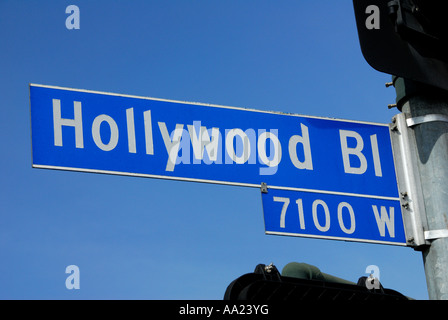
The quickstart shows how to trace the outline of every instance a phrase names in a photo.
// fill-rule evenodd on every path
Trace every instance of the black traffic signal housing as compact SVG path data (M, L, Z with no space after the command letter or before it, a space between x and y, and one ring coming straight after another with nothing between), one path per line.
M290 275L299 275L294 277L281 275L274 265L267 266L263 264L258 264L253 273L248 273L241 276L230 283L225 292L224 299L234 301L240 300L253 301L283 301L287 302L304 301L386 301L409 300L406 296L394 290L383 288L381 284L378 286L368 286L372 288L370 290L366 284L367 277L360 277L357 284L322 273L318 268L305 264L291 263L292 267L289 270L296 268L293 272L289 272ZM285 266L282 272L283 275L289 264Z
M353 0L356 21L361 50L366 61L376 70L400 77L412 80L443 89L448 91L448 27L444 18L445 12L443 2L434 0Z

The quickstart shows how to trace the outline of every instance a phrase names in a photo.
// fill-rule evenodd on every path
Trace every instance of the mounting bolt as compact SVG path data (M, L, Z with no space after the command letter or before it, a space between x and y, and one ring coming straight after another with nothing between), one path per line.
M264 193L268 193L268 188L266 183L264 182L262 182L261 185L261 192Z
M398 131L398 128L396 123L392 123L394 124L391 124L390 129L392 131Z
M271 273L271 272L273 269L273 264L272 262L267 266L265 266L265 270L267 273Z

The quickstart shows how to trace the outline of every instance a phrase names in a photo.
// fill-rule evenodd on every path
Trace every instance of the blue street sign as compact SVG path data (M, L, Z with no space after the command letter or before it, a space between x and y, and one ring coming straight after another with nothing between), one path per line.
M246 109L158 99L31 84L30 88L33 167L126 175L258 187L264 182L271 189L283 189L349 196L366 196L384 200L398 200L398 192L388 125L295 115Z
M400 200L388 200L375 198L334 194L324 194L320 193L270 189L267 193L262 193L262 199L265 223L265 229L267 234L307 237L340 240L366 242L397 245L406 245L406 240L400 204Z

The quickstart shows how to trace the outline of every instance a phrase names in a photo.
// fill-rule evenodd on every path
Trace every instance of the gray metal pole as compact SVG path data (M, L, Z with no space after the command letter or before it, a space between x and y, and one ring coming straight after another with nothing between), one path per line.
M421 248L422 252L429 297L432 300L448 300L448 92L400 78L394 78L394 84L397 95L397 106L404 114L407 119L412 119L408 123L414 131L418 163L426 214L426 224L428 228L425 232L425 236L431 244Z

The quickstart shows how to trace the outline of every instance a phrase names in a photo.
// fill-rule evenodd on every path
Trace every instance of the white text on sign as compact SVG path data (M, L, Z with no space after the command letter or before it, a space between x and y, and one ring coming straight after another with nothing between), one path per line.
M201 125L201 121L194 121L190 124L176 123L174 128L170 132L165 121L158 121L156 126L152 123L151 110L143 111L144 126L144 136L136 137L135 126L134 108L128 108L123 111L127 126L120 128L113 118L106 114L99 114L88 124L83 121L81 101L73 101L73 118L61 118L61 101L53 98L53 120L54 146L63 147L63 139L74 139L76 148L84 148L84 141L88 136L88 131L97 148L105 152L113 151L121 139L125 140L129 153L142 152L149 156L154 156L154 127L157 127L164 144L167 156L165 171L172 172L177 164L254 164L259 163L263 165L260 169L260 175L274 175L281 161L289 161L299 170L314 170L312 147L309 129L305 124L300 124L300 132L289 137L287 145L281 145L278 135L278 129L246 129L236 128L226 129L214 127L208 128ZM375 176L383 177L377 134L370 135L371 160L367 158L365 152L365 141L357 131L340 129L339 133L340 155L345 173L360 175L365 173L369 165L373 165ZM136 139L142 139L145 143L145 149L140 151L136 147ZM62 133L64 127L74 127L74 133ZM105 125L110 134L106 139L101 133ZM284 150L288 150L288 157L284 157ZM349 141L354 142L354 145L349 145Z

